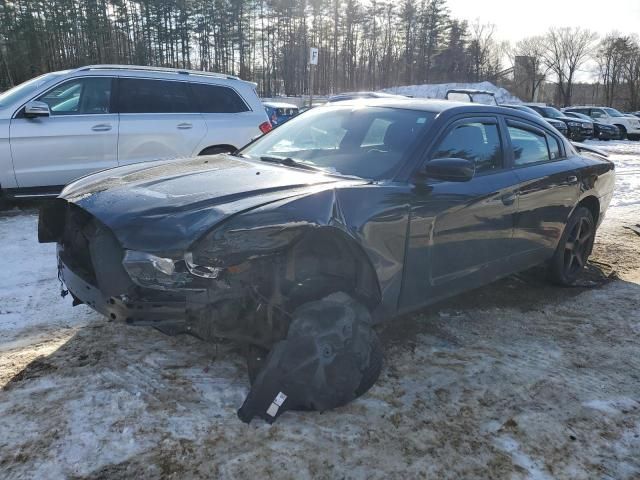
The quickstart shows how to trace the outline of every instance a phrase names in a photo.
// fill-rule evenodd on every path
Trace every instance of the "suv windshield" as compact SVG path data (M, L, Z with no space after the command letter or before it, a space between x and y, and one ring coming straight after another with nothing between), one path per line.
M304 115L294 118L248 146L239 153L244 156L258 160L273 161L274 157L281 159L283 164L315 167L331 173L353 176L376 180L390 178L401 165L406 154L431 123L436 114L431 112L385 107L338 106L313 109Z
M61 72L54 72L45 74L34 78L20 84L8 90L0 95L0 108L3 108L14 103L24 96L26 96L35 91L43 85L56 78L69 72L63 71Z
M622 113L615 109L611 108L603 108L603 109L609 116L614 117L624 117L624 115Z
M542 111L544 116L551 118L560 118L565 116L560 112L560 111L555 108L551 107L539 107L540 111Z

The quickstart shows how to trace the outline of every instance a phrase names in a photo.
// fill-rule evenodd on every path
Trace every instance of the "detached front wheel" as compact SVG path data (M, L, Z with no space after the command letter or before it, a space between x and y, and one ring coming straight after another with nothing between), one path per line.
M238 412L239 418L248 424L255 415L271 423L286 410L325 411L347 404L370 389L380 375L383 361L382 347L372 326L369 310L345 293L334 293L321 300L306 303L297 308L293 314L287 337L275 345L265 358L266 352L254 349L253 354L255 363L248 359L252 388Z
M574 284L583 270L592 251L596 230L593 216L587 208L583 207L578 207L571 216L568 221L555 253L551 261L549 269L549 274L552 281L560 285L570 286Z

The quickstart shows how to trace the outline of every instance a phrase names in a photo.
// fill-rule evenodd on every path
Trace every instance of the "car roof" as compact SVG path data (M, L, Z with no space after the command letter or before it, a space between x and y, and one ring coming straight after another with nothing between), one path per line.
M454 101L438 99L397 97L393 98L366 98L347 100L334 104L325 104L320 108L334 108L348 106L384 107L389 108L407 109L437 113L452 110L460 110L461 113L481 113L522 114L529 117L532 115L515 109L508 109L502 106L488 105L476 103Z
M280 102L262 102L264 106L270 107L273 108L292 108L296 109L300 108L297 105L288 103Z
M245 84L256 88L256 83L243 80L236 76L212 72L196 70L171 68L167 67L155 67L132 65L102 64L100 65L89 65L68 71L68 74L73 76L92 75L101 75L116 76L124 74L133 77L160 79L178 79L188 81L213 83L231 85Z

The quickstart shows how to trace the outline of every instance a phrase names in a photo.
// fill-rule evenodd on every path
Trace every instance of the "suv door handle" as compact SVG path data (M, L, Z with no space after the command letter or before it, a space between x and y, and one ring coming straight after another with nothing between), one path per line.
M97 124L91 128L92 130L97 132L106 131L110 131L112 128L113 127L109 124Z
M194 126L190 123L186 122L185 123L181 123L177 125L177 128L180 129L190 129Z
M501 197L502 203L507 206L513 205L514 204L517 197L517 194L514 192L508 192L510 193L503 194Z

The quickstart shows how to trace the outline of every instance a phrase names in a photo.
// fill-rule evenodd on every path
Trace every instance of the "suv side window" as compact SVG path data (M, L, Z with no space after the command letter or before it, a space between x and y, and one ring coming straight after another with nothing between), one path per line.
M120 78L118 88L118 99L119 113L193 113L195 110L190 98L188 86L185 82L130 78Z
M235 113L248 111L249 109L246 104L233 88L215 85L192 83L190 86L193 93L196 104L197 110L202 113Z
M603 110L601 109L591 109L591 114L590 116L595 119L601 118L605 118L607 116Z
M108 77L91 77L87 78L79 78L67 81L56 86L35 100L44 102L48 104L50 109L51 115L72 115L105 114L110 113L111 91L112 79Z
M483 173L503 168L503 154L498 127L496 123L480 121L460 124L454 127L439 144L431 156L432 159L445 158L460 158L476 162L476 173Z
M543 133L510 125L508 129L514 156L514 163L515 167L538 163L548 162L552 160L547 143L547 136ZM557 155L559 156L559 147L556 140Z

